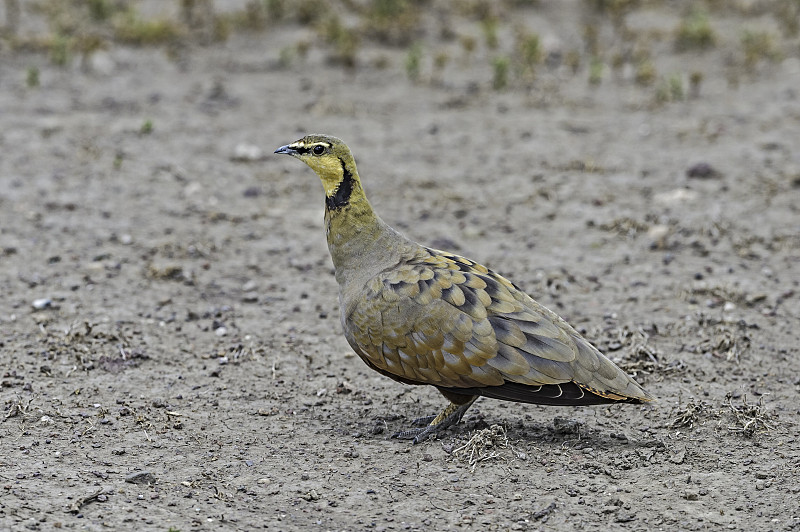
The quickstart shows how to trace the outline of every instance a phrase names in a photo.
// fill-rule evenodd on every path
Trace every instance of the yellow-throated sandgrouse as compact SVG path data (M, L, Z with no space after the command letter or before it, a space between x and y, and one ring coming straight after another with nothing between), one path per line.
M651 401L651 396L556 314L541 305L497 273L466 258L421 246L395 231L376 215L365 195L350 149L339 138L323 135L310 135L274 151L301 159L319 175L325 190L325 220L328 244L338 282L342 324L348 343L369 367L401 383L434 385L451 403L437 416L417 420L429 425L394 435L419 442L459 421L467 409L480 396L513 401L549 405L584 405L621 402L636 403Z

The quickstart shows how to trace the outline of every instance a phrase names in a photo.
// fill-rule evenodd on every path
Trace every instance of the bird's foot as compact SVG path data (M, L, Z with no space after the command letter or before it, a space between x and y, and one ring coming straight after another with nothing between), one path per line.
M428 425L438 416L434 415L429 415L431 416L426 416L417 418L412 420L411 423L412 426L423 427Z
M411 423L416 424L430 422L427 426L398 432L392 435L392 438L411 440L415 444L425 441L440 432L458 423L461 419L466 411L473 404L475 397L467 403L459 405L451 402L438 416L430 416L416 419Z

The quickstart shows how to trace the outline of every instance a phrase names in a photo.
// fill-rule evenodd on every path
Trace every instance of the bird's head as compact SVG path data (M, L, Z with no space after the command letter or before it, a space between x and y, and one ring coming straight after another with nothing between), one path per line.
M344 142L334 136L311 134L290 144L278 148L274 153L291 155L303 161L316 172L322 181L327 198L333 198L337 193L341 195L344 191L343 186L352 189L353 181L358 179L354 160L350 150Z

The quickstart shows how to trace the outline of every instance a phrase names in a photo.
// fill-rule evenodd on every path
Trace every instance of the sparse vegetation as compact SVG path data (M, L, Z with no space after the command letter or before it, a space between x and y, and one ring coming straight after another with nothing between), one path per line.
M495 460L499 460L507 462L519 459L526 459L527 455L516 450L509 441L505 428L496 424L475 432L466 443L453 449L450 454L455 461L466 464L473 472L479 463Z
M534 33L522 32L518 32L516 39L516 53L514 56L518 58L520 75L534 77L538 66L542 63L544 55L541 46L539 35Z
M773 35L765 31L748 31L744 32L741 38L741 43L744 54L745 66L751 68L757 64L760 60L774 61L778 60L781 55L776 45Z
M767 411L764 405L763 396L759 398L758 403L748 403L746 395L742 397L741 404L735 404L732 397L728 396L726 400L731 420L728 426L729 431L751 438L757 435L768 433L775 428L775 415Z
M177 39L183 35L184 31L179 24L174 21L165 18L145 19L135 10L132 8L114 18L113 25L116 39L120 42L128 44L141 46L167 44Z
M340 64L350 68L355 67L360 39L358 33L355 29L344 26L340 19L337 15L332 14L325 20L321 22L318 31L324 41L332 47L332 52L329 57L334 64Z
M363 17L363 28L365 36L374 39L379 42L396 46L407 46L414 40L420 37L421 31L420 25L421 19L421 2L417 0L370 0Z
M413 82L419 81L420 75L422 56L422 46L418 43L416 43L409 48L406 56L405 65L406 73L409 79Z
M716 35L710 24L708 14L704 11L699 9L695 9L682 19L675 33L675 46L678 51L697 50L707 49L713 47L716 41Z
M685 99L685 93L682 75L676 73L669 76L661 78L656 88L656 100L661 103L681 101Z
M657 73L655 65L651 59L644 59L637 64L635 74L635 82L640 85L649 86L653 84L657 76Z
M588 80L591 85L597 85L602 82L603 76L605 69L605 65L602 60L598 57L592 57L590 61L589 70L589 78Z
M510 64L509 58L505 56L499 56L494 58L492 62L493 70L493 78L492 85L495 90L501 90L506 88L508 84L508 76Z
M35 67L29 67L26 72L26 83L27 87L32 88L39 87L40 83L40 77L39 68Z
M481 26L483 33L486 47L492 50L497 49L499 45L498 30L498 20L494 17L486 17L481 22Z
M710 415L711 408L707 403L692 399L687 404L675 409L669 427L673 429L682 428L694 429L696 425L699 425L703 419Z

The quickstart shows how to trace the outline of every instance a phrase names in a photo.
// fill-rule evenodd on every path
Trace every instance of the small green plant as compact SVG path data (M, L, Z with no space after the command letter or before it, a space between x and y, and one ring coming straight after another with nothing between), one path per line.
M699 97L700 93L701 85L704 77L702 72L698 71L693 71L690 75L689 81L690 83L690 95L693 99Z
M653 84L656 78L657 74L656 68L652 60L649 59L645 59L637 64L635 72L635 82L640 85L644 86L648 86Z
M235 28L247 31L263 31L267 26L269 21L268 16L268 6L264 3L258 0L249 0L243 10L231 13L228 18L230 24Z
M439 51L434 58L434 67L437 72L441 72L445 68L448 63L450 59L449 54L445 51Z
M675 46L678 51L683 51L695 49L705 49L713 47L716 41L716 35L711 26L709 20L708 15L704 10L695 9L684 17L676 30L675 41Z
M508 76L510 64L509 58L505 56L499 56L494 58L492 63L493 69L493 80L492 85L495 90L503 90L508 84Z
M468 35L464 35L459 38L461 46L464 51L464 60L469 61L474 53L477 45L476 39L472 36Z
M286 4L286 0L264 0L265 8L267 13L267 17L270 22L279 22L287 15Z
M120 41L128 44L141 46L165 44L177 40L183 33L180 27L174 22L166 18L158 19L144 19L132 8L116 17L113 24L116 38Z
M50 61L57 66L66 66L69 62L71 54L70 45L70 40L68 37L61 35L55 35L49 43L49 51Z
M589 83L593 85L597 85L601 83L605 69L605 66L602 60L598 57L594 56L591 60L589 68Z
M765 31L745 31L740 39L745 56L745 66L752 67L762 59L770 61L775 61L779 59L780 55L772 35Z
M114 11L114 7L109 0L88 0L87 5L90 16L93 20L101 22L106 20L111 16Z
M146 119L143 123L140 129L140 134L143 135L148 135L152 133L153 131L153 124L151 119Z
M481 26L483 31L486 47L492 50L497 49L499 44L498 33L498 20L494 17L486 17L481 22Z
M674 74L669 77L668 82L670 92L672 99L676 101L683 100L685 97L685 92L684 88L683 77L679 74Z
M410 47L406 56L405 65L406 73L409 79L413 82L418 82L420 75L421 63L423 51L420 43L415 43Z
M800 0L778 0L775 7L775 11L774 15L777 21L781 24L784 34L789 37L796 37L800 31Z
M581 55L578 49L572 49L567 52L565 56L564 63L568 68L570 68L573 74L577 73L580 67L581 63Z
M537 67L542 61L544 56L539 37L536 33L519 33L517 36L517 41L516 45L517 53L520 63L520 68L522 72L531 76L535 75Z
M278 2L282 9L287 4L291 7L291 11L297 21L303 25L313 25L322 21L324 16L331 13L329 6L325 5L328 2L320 2L320 0L292 0L289 2Z
M297 55L301 61L305 60L308 54L309 50L311 46L310 42L306 40L302 40L297 42L295 46Z
M34 66L28 67L26 75L26 83L27 87L31 88L35 88L40 86L40 73L38 68Z
M421 32L421 10L417 3L409 0L370 0L363 17L365 34L381 43L398 46L408 46Z
M661 79L656 88L656 99L658 102L665 103L683 100L685 98L685 94L682 75L678 74L673 74Z
M324 41L333 47L333 52L331 56L332 61L350 68L355 67L357 53L360 42L358 35L354 29L344 26L337 15L333 14L320 24L318 30Z
M280 49L279 54L279 63L281 67L286 68L290 67L294 60L296 53L296 48L291 46L285 46Z

